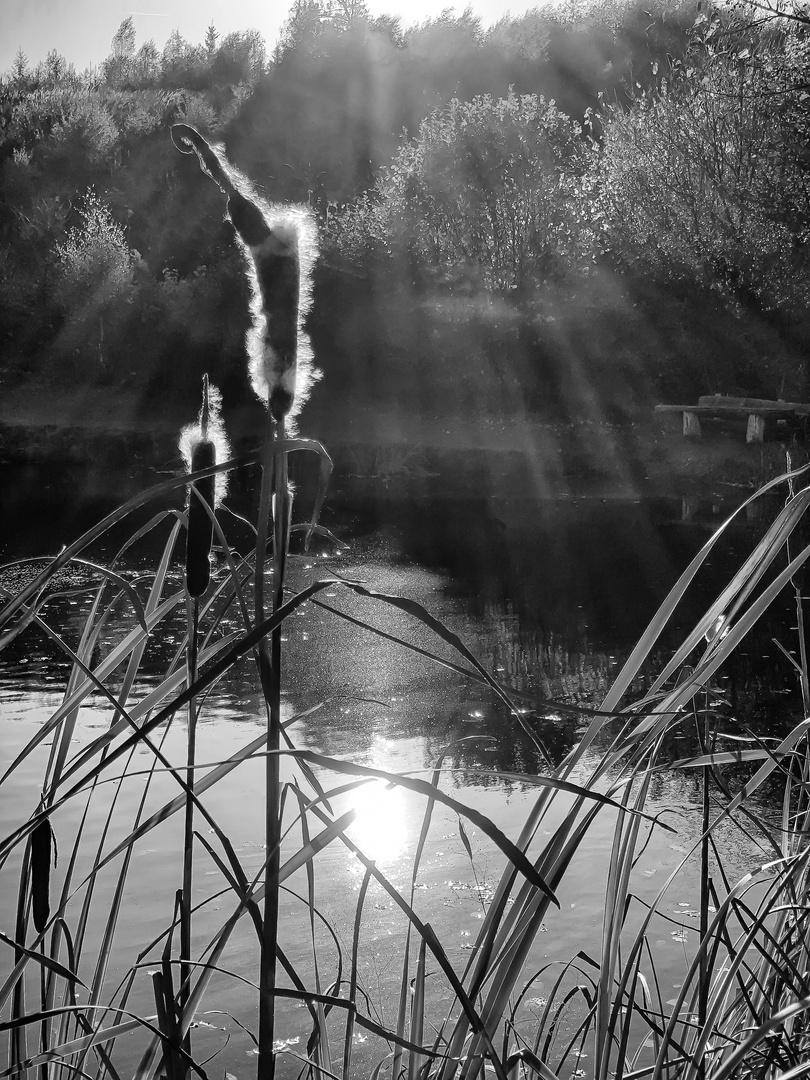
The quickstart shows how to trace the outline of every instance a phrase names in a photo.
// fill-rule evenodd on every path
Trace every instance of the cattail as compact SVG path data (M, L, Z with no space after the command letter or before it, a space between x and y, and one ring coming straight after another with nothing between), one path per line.
M251 308L252 324L246 339L252 385L257 396L267 404L275 420L291 419L299 412L318 373L313 369L311 346L302 326L311 302L311 278L316 252L316 230L313 216L308 207L270 205L260 198L245 177L229 163L220 149L212 146L191 126L179 123L172 128L173 143L184 153L196 152L202 168L228 197L228 213L247 256L252 293Z
M50 913L50 875L54 857L54 839L50 821L46 818L31 833L31 883L33 924L37 933L41 933L48 924Z
M213 537L213 522L206 506L213 511L225 495L227 482L224 474L217 474L194 481L189 490L186 550L186 586L190 596L197 597L204 593L210 581L210 555ZM220 417L220 396L215 386L209 386L207 376L203 376L203 401L197 424L183 429L180 446L189 472L194 473L215 465L228 457L230 452Z

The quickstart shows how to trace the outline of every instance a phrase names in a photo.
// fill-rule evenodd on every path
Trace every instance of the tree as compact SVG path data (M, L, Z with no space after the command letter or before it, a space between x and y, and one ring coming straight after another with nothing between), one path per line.
M403 56L403 88L415 107L416 113L409 125L425 116L433 109L444 105L452 98L468 100L490 89L482 83L483 37L481 21L468 7L456 18L451 7L439 15L411 28L406 32Z
M531 283L561 277L579 258L581 244L579 207L581 178L594 154L570 119L540 97L510 95L502 100L481 96L470 102L452 101L446 109L437 110L421 124L418 137L402 145L391 166L383 174L369 197L337 217L338 242L363 235L374 244L405 252L413 265L436 278L501 291L520 289Z
M162 81L165 86L176 88L201 89L209 83L209 62L204 49L200 46L193 46L182 37L179 30L175 29L168 38L162 54Z
M329 19L329 12L323 0L295 0L280 34L276 50L276 58L277 62L283 59L286 54L303 49L310 51L321 36Z
M213 21L207 28L204 42L204 46L209 59L212 59L216 51L219 34L215 27Z
M47 53L45 62L46 76L49 83L54 86L66 78L68 71L68 67L67 62L64 57L59 54L57 50L53 49Z
M87 339L88 332L93 327L98 361L102 368L106 365L105 340L106 324L118 314L133 281L135 257L128 245L122 228L113 218L109 207L90 188L78 203L79 224L71 228L63 241L56 245L57 254L61 267L61 278L58 295L66 315L66 343L77 352Z
M737 37L735 48L704 49L701 66L682 71L658 94L647 95L626 111L616 109L608 126L596 207L607 251L617 263L665 280L679 280L705 286L753 310L798 314L810 301L810 260L806 254L810 231L810 172L806 148L810 134L805 91L796 92L810 74L810 50L799 27L769 44L761 35L754 46Z
M30 73L28 57L20 46L15 55L12 70L12 82L18 89L25 88L28 82Z
M159 83L161 71L161 62L160 55L153 40L149 39L140 48L133 58L131 67L133 82L142 87L155 86Z
M181 68L191 48L190 44L183 37L179 30L175 28L168 37L162 53L162 62L164 73L168 70L174 68Z
M62 97L60 110L50 132L51 138L43 144L42 153L49 161L51 170L59 167L69 170L75 180L83 174L92 182L93 170L110 166L113 151L119 138L119 131L114 119L103 98L99 95L80 91L65 93Z
M257 30L250 30L243 32L234 32L227 35L221 42L212 65L212 76L217 84L222 85L229 83L236 85L252 81L263 74L266 61L266 48L263 38Z
M327 14L332 24L340 29L349 29L357 23L368 21L370 17L368 7L364 0L328 0Z
M805 27L810 26L810 5L804 0L738 0L733 6L746 17L753 15L757 20L763 23L774 21L788 20Z
M117 59L131 59L135 53L136 41L136 35L133 17L129 15L123 19L112 39L112 55Z
M133 60L135 55L136 37L133 19L131 15L123 19L112 39L110 56L104 61L103 68L105 80L110 86L118 86L132 78Z

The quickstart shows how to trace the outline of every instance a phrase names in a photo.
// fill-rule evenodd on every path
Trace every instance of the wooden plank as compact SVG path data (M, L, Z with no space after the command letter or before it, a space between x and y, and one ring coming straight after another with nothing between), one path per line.
M681 412L689 412L697 416L734 419L745 419L753 413L773 419L789 419L801 414L797 413L794 407L778 405L747 407L720 405L664 405L660 404L655 406L655 411L660 413Z
M763 399L748 397L729 395L714 394L700 396L698 400L698 405L725 405L746 408L750 408L760 406L771 406L775 405L792 404L776 399Z
M681 522L687 522L692 520L699 508L700 504L700 499L694 496L682 496L681 517Z
M751 413L748 418L746 437L746 444L758 443L762 443L764 439L765 421L764 416L756 413Z
M700 422L697 415L693 411L683 410L683 438L693 438L697 439L701 437L701 429Z
M752 410L760 411L760 407L773 407L790 409L798 415L810 415L810 403L802 403L786 401L781 399L764 399L749 397L742 397L727 395L714 394L700 396L697 404L701 406L718 405L724 405L735 406Z

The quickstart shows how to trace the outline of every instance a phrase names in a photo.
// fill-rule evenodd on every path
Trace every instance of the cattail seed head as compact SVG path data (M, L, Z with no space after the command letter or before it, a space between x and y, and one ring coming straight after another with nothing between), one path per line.
M213 523L206 506L213 511L224 496L227 488L226 474L216 474L195 481L189 488L188 519L186 546L186 585L190 596L197 597L204 593L210 581L210 555L213 537ZM220 395L216 388L208 384L207 376L203 377L203 400L197 423L183 429L180 445L188 472L195 473L217 464L231 456L220 415Z
M31 833L31 878L32 914L34 926L37 933L41 933L47 925L50 915L50 876L54 853L53 833L49 819L44 819Z
M210 555L213 537L213 524L206 508L214 506L215 476L210 476L198 480L190 486L189 496L186 553L186 586L191 597L201 596L207 588L210 580ZM204 439L195 445L192 455L192 471L198 471L216 464L216 450L212 440Z

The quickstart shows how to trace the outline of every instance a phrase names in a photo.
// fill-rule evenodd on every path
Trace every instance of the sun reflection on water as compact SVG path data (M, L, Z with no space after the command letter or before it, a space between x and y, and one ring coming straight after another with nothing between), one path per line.
M380 780L366 784L356 789L351 796L352 805L357 812L357 817L348 831L348 835L366 857L381 865L393 863L402 853L407 839L406 813L402 790Z

